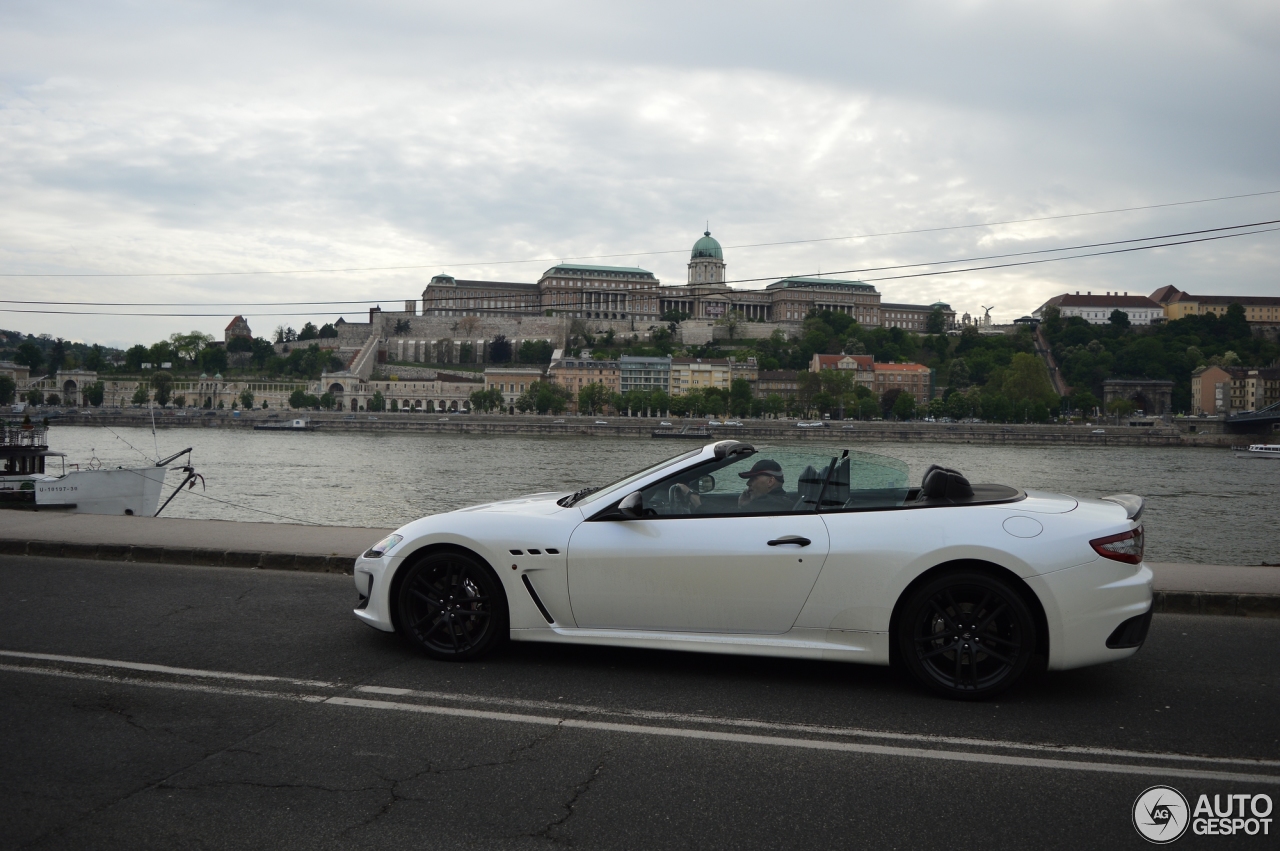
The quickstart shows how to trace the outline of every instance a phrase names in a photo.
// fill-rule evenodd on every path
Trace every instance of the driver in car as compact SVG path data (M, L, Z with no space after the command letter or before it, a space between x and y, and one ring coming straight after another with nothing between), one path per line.
M750 470L737 474L748 482L746 489L738 498L738 510L745 512L785 512L790 510L796 498L787 494L784 488L784 475L778 462L768 459L761 459L754 464ZM694 510L698 510L702 503L701 496L684 485L677 485L681 492L687 494Z

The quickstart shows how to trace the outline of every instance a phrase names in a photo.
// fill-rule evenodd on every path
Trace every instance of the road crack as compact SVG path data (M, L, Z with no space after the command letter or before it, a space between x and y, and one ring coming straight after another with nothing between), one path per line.
M548 823L541 829L528 835L533 837L545 839L555 844L573 846L572 840L553 835L553 831L557 831L565 826L575 814L578 803L588 791L599 776L605 766L605 762L603 758L588 777L573 789L568 800L560 805L565 811L562 816ZM610 752L605 752L606 758Z

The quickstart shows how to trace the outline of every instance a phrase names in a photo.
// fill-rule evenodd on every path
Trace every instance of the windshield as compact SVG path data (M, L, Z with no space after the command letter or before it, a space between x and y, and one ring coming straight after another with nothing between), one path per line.
M701 454L704 449L698 448L665 460L623 478L590 493L586 494L575 501L564 503L568 505L584 505L592 503L623 490L629 485L650 475L664 468L695 457Z

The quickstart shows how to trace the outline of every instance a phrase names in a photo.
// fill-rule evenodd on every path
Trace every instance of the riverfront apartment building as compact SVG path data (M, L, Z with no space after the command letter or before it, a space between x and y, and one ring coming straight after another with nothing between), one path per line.
M1171 321L1189 316L1215 313L1222 317L1231 304L1238 303L1244 308L1246 321L1251 324L1266 325L1280 325L1280 297L1191 295L1170 285L1159 288L1150 296L1151 300L1161 305L1166 319Z
M901 364L875 363L873 367L874 380L871 388L877 397L892 389L900 389L912 395L918 405L928 404L932 391L932 371L924 365L912 363Z
M644 392L659 390L670 394L672 357L627 356L620 357L620 392L624 394L635 391Z
M775 394L787 399L793 398L798 394L801 371L791 370L761 370L755 386L755 398L762 399Z
M1266 368L1203 366L1191 372L1192 415L1229 415L1258 410L1280 402L1280 368L1274 367Z
M422 293L421 316L508 316L512 317L549 316L604 320L628 320L634 323L658 323L664 314L675 312L696 320L719 320L733 317L739 320L772 323L800 322L813 310L829 310L849 315L867 327L899 327L923 332L929 314L936 309L943 313L947 329L955 326L955 313L945 302L929 305L881 304L881 294L871 285L857 281L818 277L792 277L778 280L761 289L735 289L726 283L727 269L721 244L707 232L695 242L688 264L688 280L681 286L663 286L653 273L638 267L562 264L547 269L536 283L459 280L448 274L434 275ZM414 301L406 302L406 312L416 313Z
M731 366L728 358L673 358L671 368L671 395L682 395L693 390L705 390L712 387L727 391L731 382Z
M504 404L510 406L534 383L545 378L542 369L511 367L489 367L484 370L485 390L496 389L503 394Z

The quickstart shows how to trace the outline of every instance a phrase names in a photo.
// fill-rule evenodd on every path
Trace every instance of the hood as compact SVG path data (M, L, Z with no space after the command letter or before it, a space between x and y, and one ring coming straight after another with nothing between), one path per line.
M509 512L551 514L565 509L557 503L557 500L567 496L569 492L545 492L499 501L458 509L450 513L491 512Z

